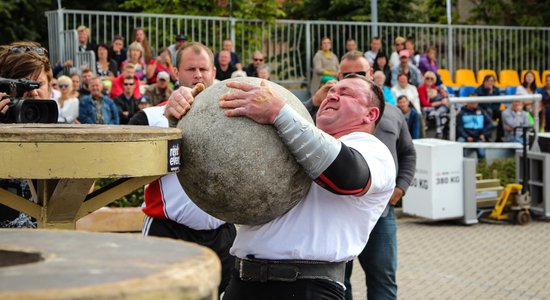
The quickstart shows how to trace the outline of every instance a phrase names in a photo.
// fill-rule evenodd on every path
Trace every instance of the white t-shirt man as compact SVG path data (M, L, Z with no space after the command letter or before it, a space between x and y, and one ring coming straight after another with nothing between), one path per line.
M392 156L388 148L373 135L362 132L355 132L340 138L340 141L360 152L368 164L371 175L371 185L367 193L361 196L347 196L334 194L313 183L304 199L285 214L265 224L252 226L244 225L239 228L236 239L231 250L231 254L241 258L251 255L258 259L281 260L286 259L313 260L333 262L342 262L350 260L359 255L366 245L369 235L386 206L395 186L396 171Z

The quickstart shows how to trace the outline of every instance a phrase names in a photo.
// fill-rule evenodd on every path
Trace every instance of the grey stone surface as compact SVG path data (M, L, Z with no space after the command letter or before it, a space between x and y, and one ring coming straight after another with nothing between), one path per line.
M279 138L273 125L261 125L245 117L235 118L226 117L219 105L219 97L230 92L225 83L229 81L241 81L260 85L260 79L249 77L229 79L209 87L197 96L189 112L177 125L183 131L182 166L178 176L181 183L188 195L201 209L218 218L232 223L253 225L267 222L285 213L302 199L308 191L311 181ZM289 91L275 83L269 82L271 89L282 96L286 102L308 120L313 123L307 111L299 100Z

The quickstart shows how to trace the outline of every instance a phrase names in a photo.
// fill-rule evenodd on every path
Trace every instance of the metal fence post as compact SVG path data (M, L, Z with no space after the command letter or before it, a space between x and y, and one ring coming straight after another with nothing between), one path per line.
M63 65L66 59L64 49L65 48L63 31L64 23L64 15L63 8L60 7L57 11L57 22L58 20L57 26L58 24L57 33L57 39L59 43L59 53L57 58L56 56L56 60L51 63L55 64L59 59Z
M454 59L453 52L454 48L453 29L452 25L449 24L448 29L448 57L447 59L448 65L447 67L451 74L451 77L453 73L454 75ZM455 77L451 79L455 80Z
M371 32L371 36L374 37L378 36L378 17L377 4L378 0L371 0L371 25L372 23Z
M233 47L232 51L236 52L236 31L235 33L236 22L235 18L231 17L230 19L231 25L231 31L230 36L231 34L231 39ZM222 46L223 48L223 45Z
M310 90L311 75L312 69L311 71L312 57L312 39L311 28L311 24L310 22L306 22L306 37L305 41L307 42L305 43L306 49L306 73L307 89L308 94ZM312 96L314 95L309 95Z

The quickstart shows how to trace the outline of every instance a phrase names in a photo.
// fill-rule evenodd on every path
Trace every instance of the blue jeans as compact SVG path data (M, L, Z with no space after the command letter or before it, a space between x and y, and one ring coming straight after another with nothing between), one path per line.
M360 263L365 273L367 290L367 298L375 300L382 299L397 299L397 293L396 275L397 263L397 249L396 226L394 214L394 207L390 206L388 216L380 218L371 233L366 246L362 252L358 257ZM346 288L346 300L352 300L352 292L350 280L353 266L353 261L349 261L346 266L345 282Z

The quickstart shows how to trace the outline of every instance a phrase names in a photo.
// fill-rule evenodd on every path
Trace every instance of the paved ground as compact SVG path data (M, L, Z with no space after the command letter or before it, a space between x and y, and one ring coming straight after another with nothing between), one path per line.
M503 224L481 224L466 226L450 222L428 222L421 219L400 216L397 221L398 227L398 299L550 299L550 222L534 221L526 226ZM352 278L354 300L366 299L364 276L360 264L356 261Z

